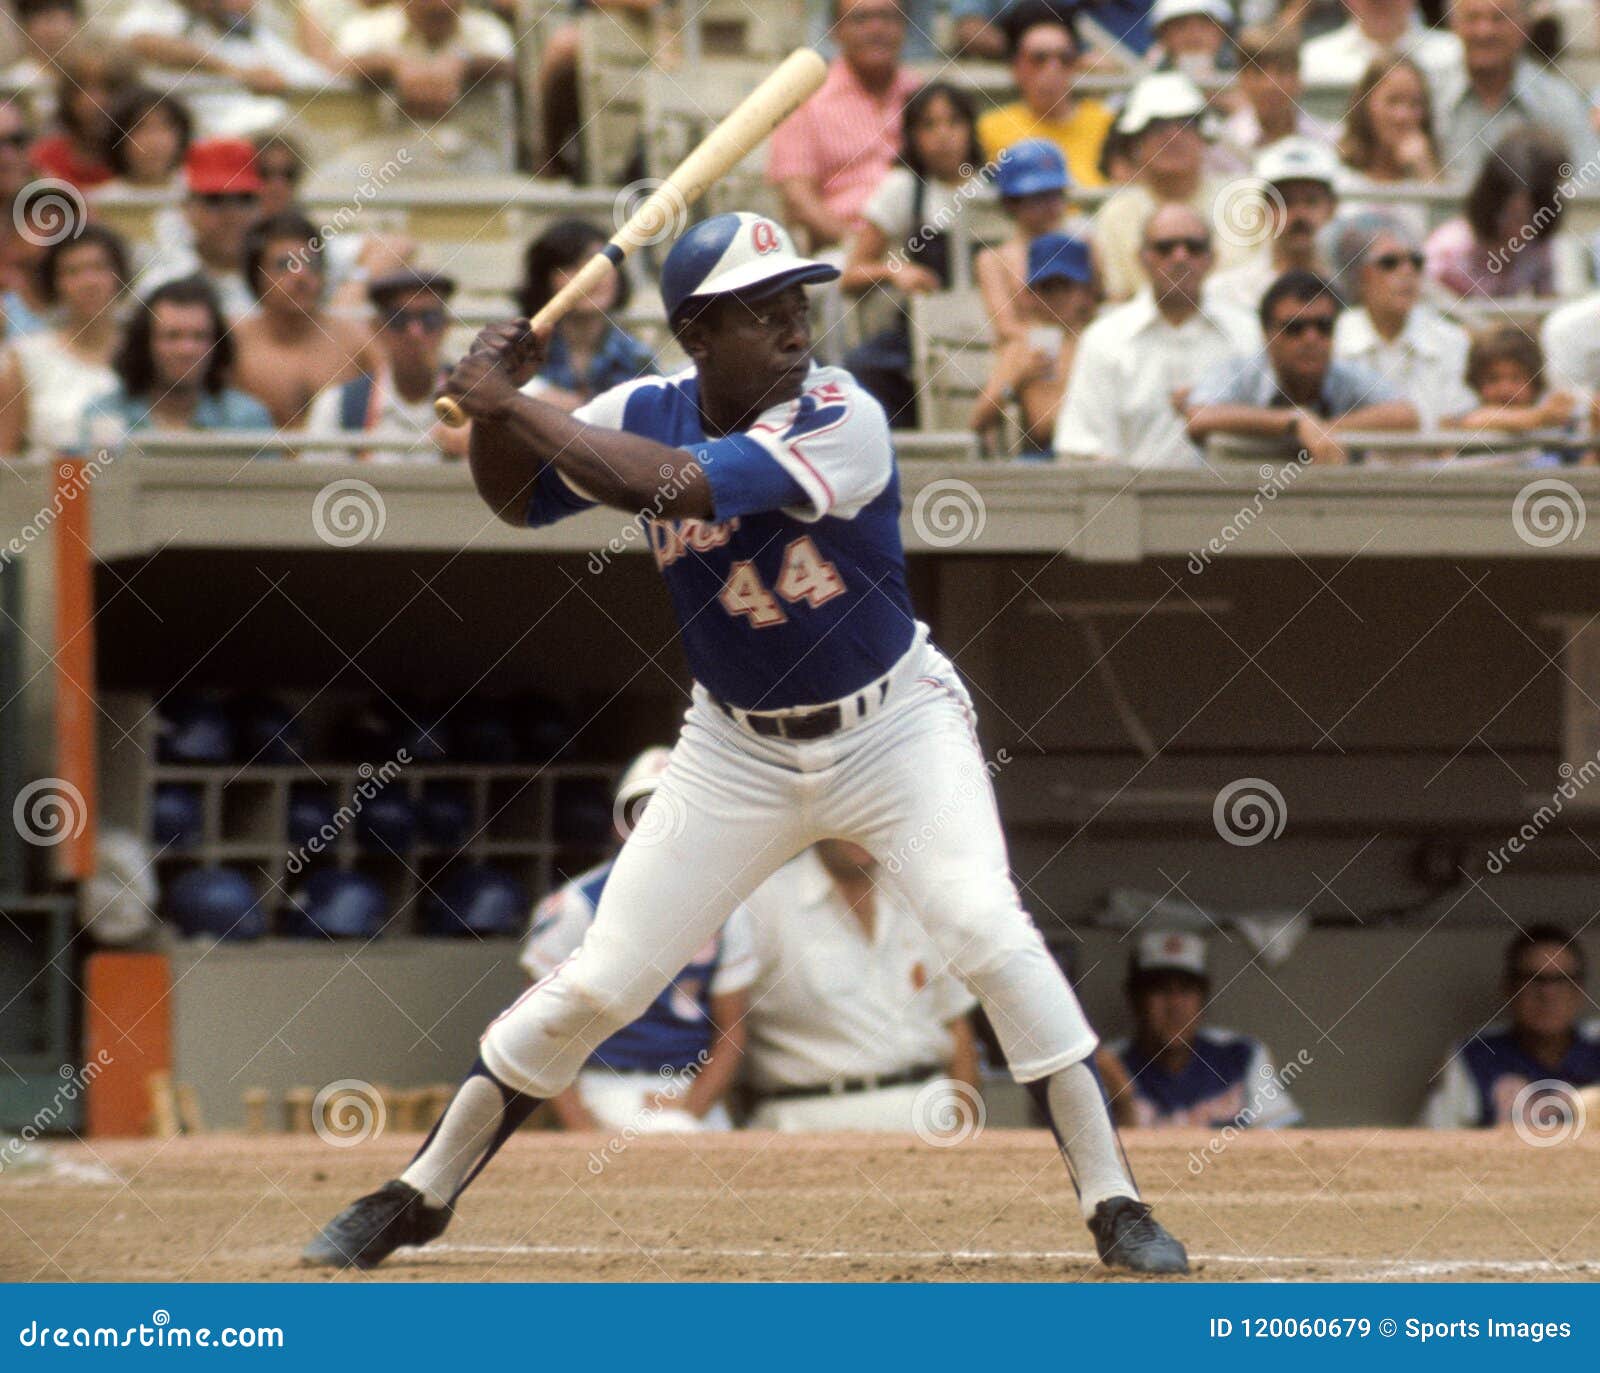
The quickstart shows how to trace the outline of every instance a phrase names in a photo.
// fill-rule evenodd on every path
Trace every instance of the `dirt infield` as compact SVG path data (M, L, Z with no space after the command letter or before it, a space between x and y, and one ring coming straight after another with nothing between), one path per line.
M373 1275L345 1274L339 1281L738 1280L1103 1280L1063 1169L1044 1133L993 1130L946 1150L881 1136L652 1137L605 1150L605 1137L529 1132L513 1142L469 1194L448 1235L423 1251L403 1251ZM1535 1149L1509 1132L1441 1136L1410 1132L1341 1131L1241 1136L1201 1163L1210 1134L1132 1135L1129 1150L1146 1195L1191 1249L1198 1278L1209 1280L1588 1280L1600 1278L1600 1130L1561 1145ZM331 1280L325 1272L297 1267L298 1247L344 1202L397 1171L416 1146L416 1137L387 1134L353 1148L334 1148L314 1136L212 1137L51 1147L50 1165L0 1174L0 1280Z

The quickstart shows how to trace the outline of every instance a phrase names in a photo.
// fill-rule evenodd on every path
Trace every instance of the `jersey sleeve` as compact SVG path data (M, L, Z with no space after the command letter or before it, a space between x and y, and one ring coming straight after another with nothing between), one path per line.
M708 989L713 997L747 990L755 981L758 970L758 961L750 912L741 905L730 916L721 933L721 954Z
M575 885L569 885L550 894L536 906L519 960L520 965L535 982L547 976L579 947L593 917L589 902Z
M1424 1105L1419 1124L1428 1129L1463 1129L1477 1126L1480 1119L1480 1105L1477 1088L1461 1056L1458 1052L1447 1061Z
M893 453L887 421L881 406L859 387L827 380L808 387L799 397L769 409L748 431L696 446L692 450L705 471L713 494L714 517L719 523L741 516L780 510L808 523L829 515L851 519L883 491L892 475Z
M1249 1114L1250 1123L1256 1128L1273 1129L1296 1125L1302 1120L1302 1114L1283 1081L1268 1048L1261 1041L1255 1041L1250 1059L1246 1084L1247 1098L1245 1109Z

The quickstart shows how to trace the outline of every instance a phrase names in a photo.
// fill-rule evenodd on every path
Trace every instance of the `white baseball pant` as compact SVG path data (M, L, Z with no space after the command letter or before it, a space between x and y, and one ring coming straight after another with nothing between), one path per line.
M578 951L491 1022L480 1043L483 1062L503 1084L537 1098L551 1097L571 1083L596 1045L639 1016L744 898L785 862L821 838L859 842L884 865L879 880L894 884L951 969L982 1002L1019 1083L1043 1078L1090 1056L1097 1043L1072 990L1019 901L968 694L953 667L920 627L911 647L891 672L889 690L876 714L823 739L799 742L762 736L735 722L697 685L669 766L611 872L591 927Z

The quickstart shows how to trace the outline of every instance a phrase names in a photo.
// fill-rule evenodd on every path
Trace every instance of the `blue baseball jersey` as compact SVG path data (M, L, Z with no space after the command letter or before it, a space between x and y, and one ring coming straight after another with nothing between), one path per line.
M622 1072L680 1071L694 1065L711 1046L711 998L749 987L757 971L746 912L741 907L664 989L642 1016L599 1045L589 1061ZM577 949L589 927L615 860L597 866L545 898L536 908L519 962L536 981L548 976Z
M1126 1039L1110 1046L1127 1071L1132 1082L1135 1108L1140 1126L1277 1127L1296 1124L1301 1117L1283 1075L1277 1071L1265 1046L1258 1039L1220 1029L1202 1028L1196 1032L1189 1061L1176 1072L1169 1072L1156 1057L1141 1053Z
M801 396L767 409L747 431L713 439L704 432L694 368L663 378L643 378L611 389L574 413L582 421L635 434L694 453L711 483L715 515L711 521L642 518L671 597L692 673L715 698L739 708L774 711L844 698L885 674L910 646L915 629L899 529L900 493L892 443L882 407L843 369L813 365ZM547 524L593 505L548 465L536 483L525 518L533 527Z
M1518 1097L1534 1083L1559 1082L1576 1089L1600 1083L1600 1022L1590 1021L1577 1027L1572 1043L1560 1063L1551 1068L1526 1054L1510 1028L1497 1028L1463 1043L1446 1064L1424 1109L1423 1123L1435 1128L1474 1128L1516 1123ZM1524 1096L1521 1111L1538 1112L1538 1103Z

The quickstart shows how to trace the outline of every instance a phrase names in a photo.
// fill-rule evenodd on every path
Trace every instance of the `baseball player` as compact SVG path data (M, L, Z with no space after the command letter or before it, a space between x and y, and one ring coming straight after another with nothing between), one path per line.
M740 907L673 978L641 1016L600 1045L572 1084L550 1103L565 1129L630 1129L638 1132L727 1130L732 1123L722 1099L740 1066L750 986L756 973L747 911ZM590 870L544 899L535 909L520 961L535 983L553 974L582 944L615 863L614 858ZM653 793L670 758L668 749L647 749L627 768L617 788L615 806L619 836L626 841L636 813Z
M783 1131L875 1130L911 1131L971 1116L977 1083L976 1045L968 1015L976 999L942 964L933 941L882 879L882 871L861 845L827 839L793 860L752 894L747 904L753 971L743 1076L751 1098L750 1127ZM947 1085L951 1078L973 1092Z
M1265 1045L1254 1037L1202 1024L1209 987L1205 941L1194 933L1157 931L1140 937L1128 970L1127 991L1137 1024L1135 1034L1110 1046L1127 1080L1136 1125L1151 1127L1193 1126L1277 1128L1297 1124L1302 1117Z
M1054 1126L1102 1260L1142 1272L1187 1272L1187 1254L1141 1201L1088 1060L1097 1043L1076 999L1018 898L966 687L915 616L907 591L896 464L884 413L844 370L813 364L806 285L836 279L837 268L801 258L775 220L739 211L694 224L667 254L660 286L669 324L692 365L675 375L625 382L570 414L518 391L538 366L542 343L518 320L488 326L446 384L473 422L469 460L479 495L507 523L539 527L602 503L646 522L696 684L670 764L612 871L580 950L493 1021L457 1094L403 1175L347 1206L305 1249L308 1263L371 1267L401 1245L425 1243L443 1232L464 1189L532 1110L570 1084L597 1045L640 1015L745 897L788 860L821 838L851 839L880 860L949 968L981 999L1016 1079L1029 1085Z

